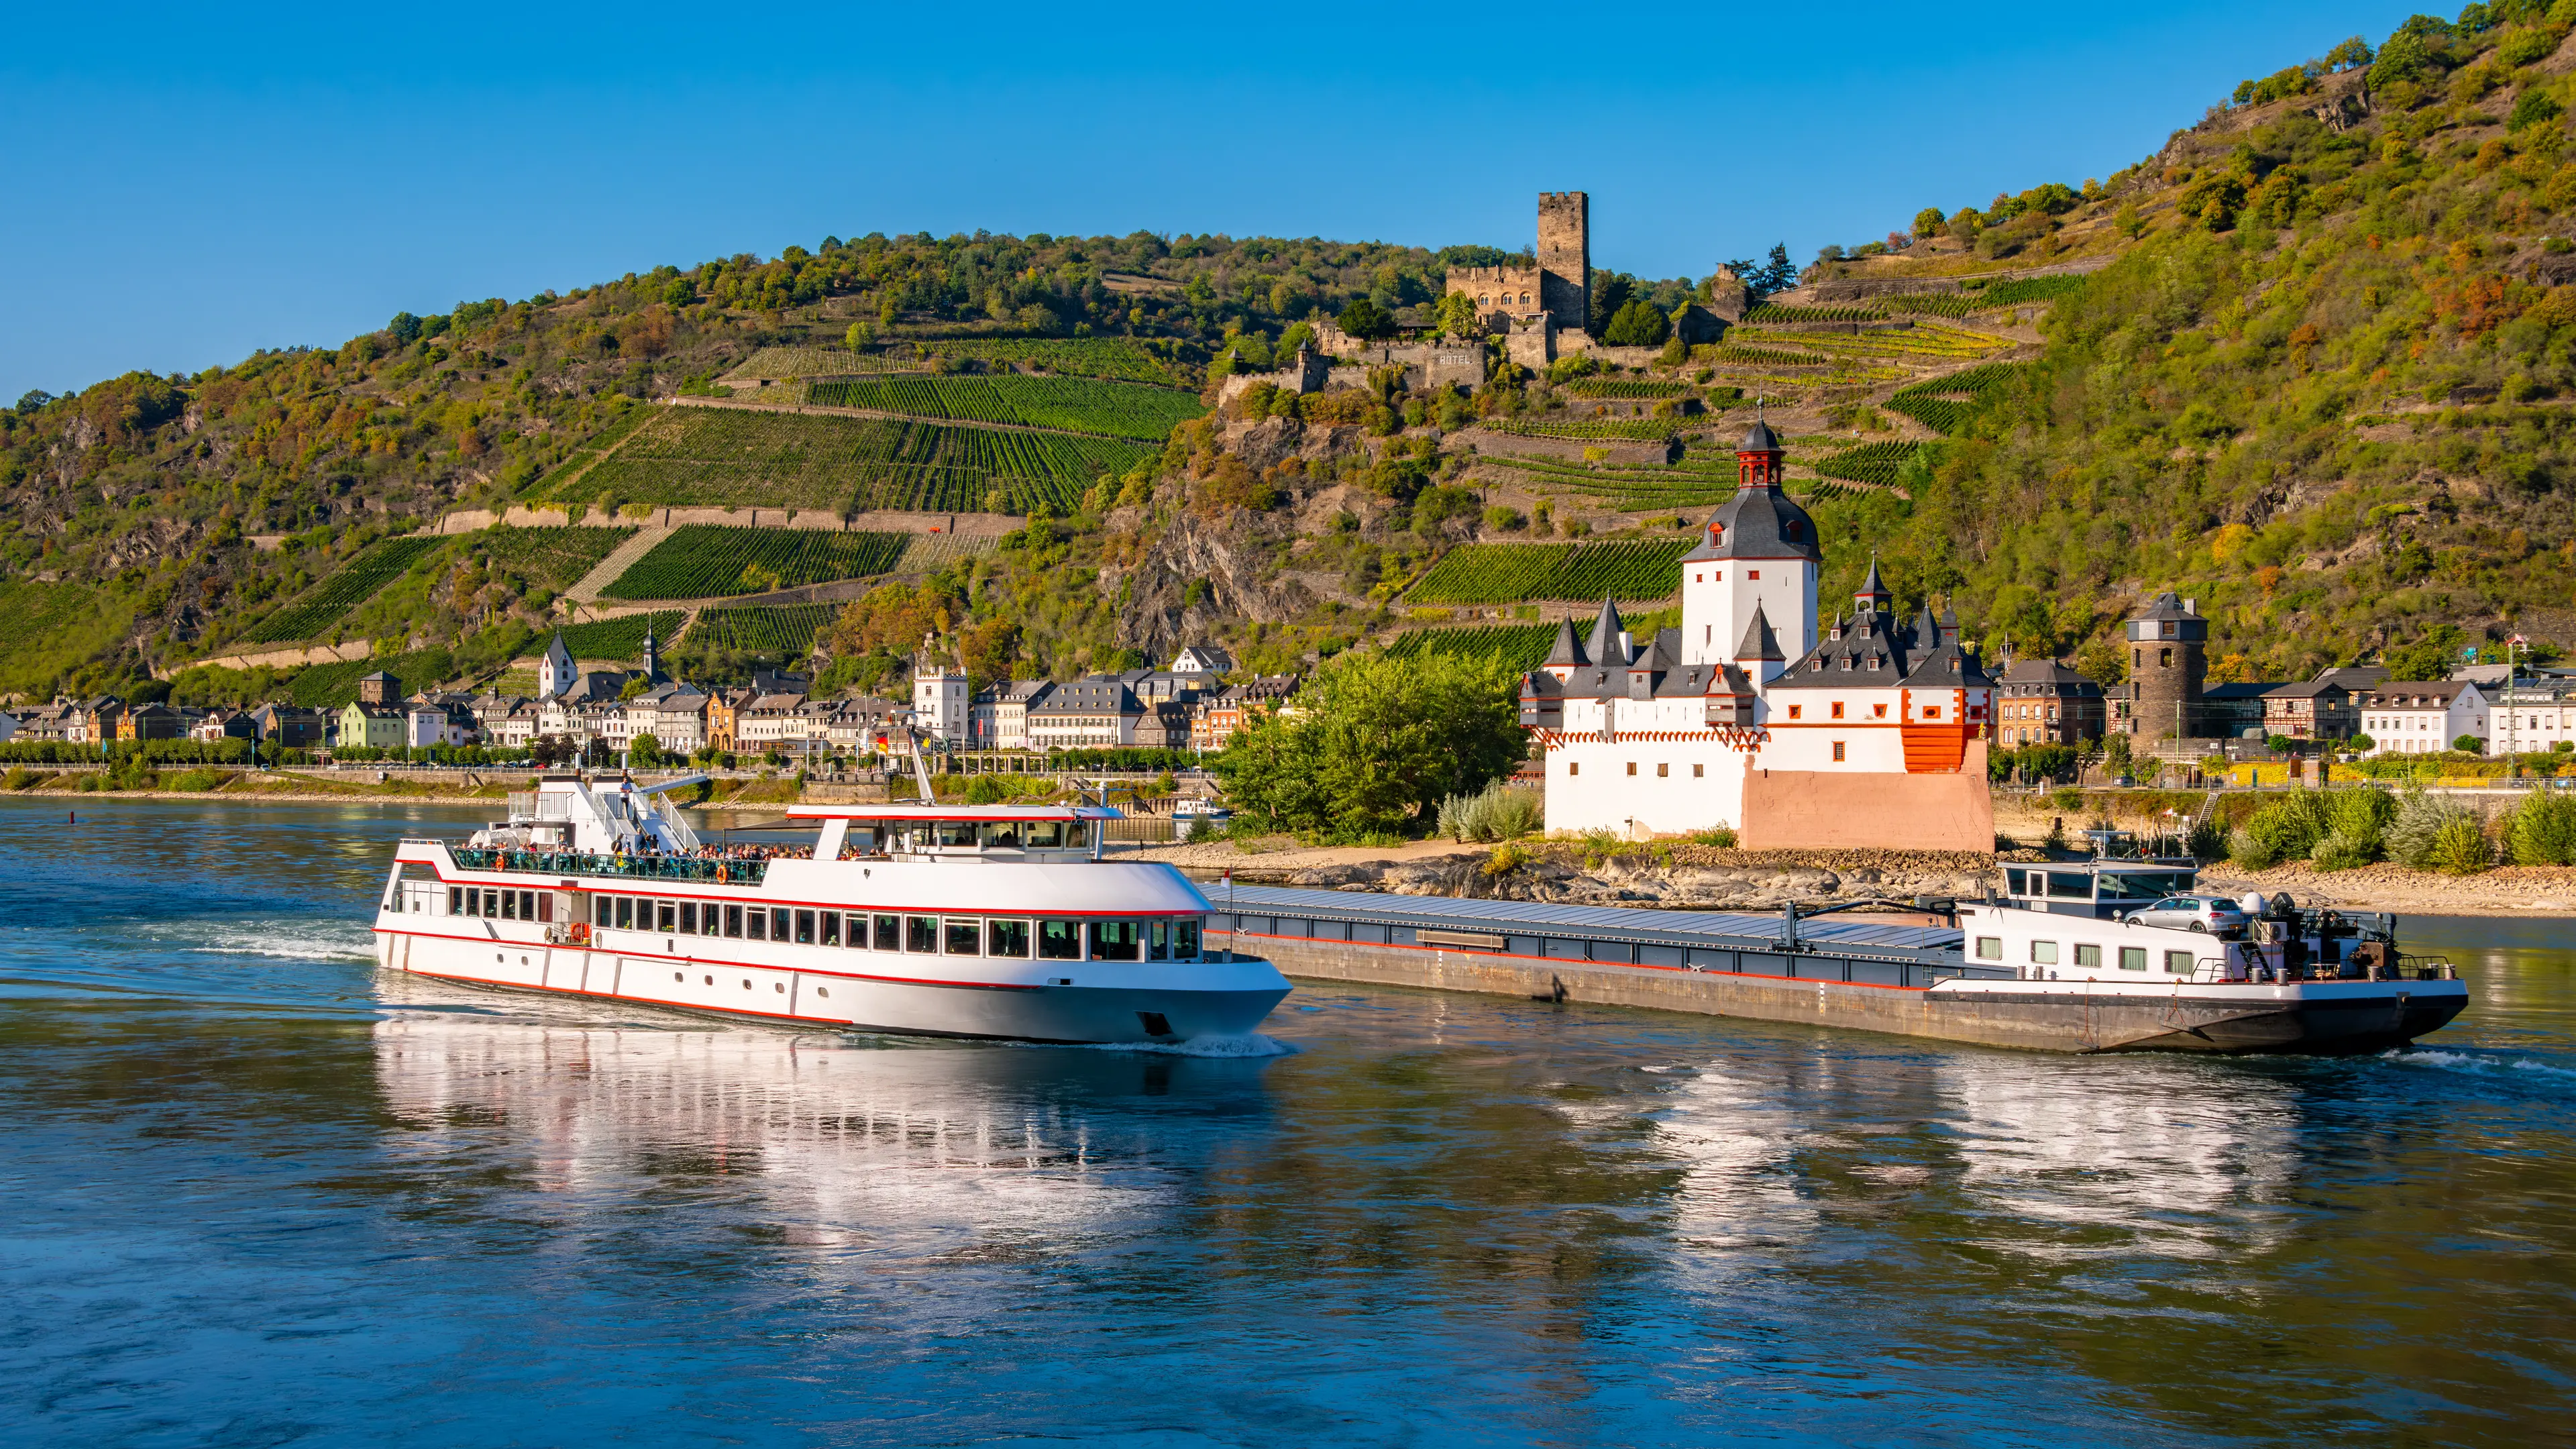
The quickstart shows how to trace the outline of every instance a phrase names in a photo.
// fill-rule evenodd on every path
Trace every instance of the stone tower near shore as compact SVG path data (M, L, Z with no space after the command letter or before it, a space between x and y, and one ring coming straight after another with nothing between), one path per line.
M2196 600L2186 600L2166 591L2126 621L2125 631L2132 653L2125 720L2115 717L2111 726L2148 741L2164 738L2192 738L2201 734L2208 623L2196 610Z
M1589 286L1588 196L1585 192L1540 193L1535 254L1541 274L1540 304L1560 330L1582 331L1588 327Z

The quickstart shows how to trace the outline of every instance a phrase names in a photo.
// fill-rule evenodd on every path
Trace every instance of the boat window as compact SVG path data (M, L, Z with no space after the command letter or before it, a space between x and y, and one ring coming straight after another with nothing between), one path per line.
M935 844L942 847L972 847L976 842L976 826L973 822L941 821L934 825Z
M1978 936L1977 941L1977 959L1981 961L1999 961L2004 959L2004 938L2000 936Z
M2145 900L2167 896L2188 888L2192 878L2188 873L2163 872L2147 873L2104 872L2099 878L2101 898L2107 900Z
M901 950L901 922L899 916L892 914L877 914L872 917L874 926L873 943L875 951L896 952Z
M633 898L621 897L615 898L614 926L618 929L633 929Z
M694 935L699 934L700 911L696 902L683 901L680 907L680 933ZM715 908L711 905L706 908L707 934L713 934L715 919L713 912Z
M520 891L521 920L541 920L545 916L537 892L531 891Z
M518 907L518 893L513 891L501 891L501 918L507 920L515 920L519 918Z
M1025 919L1011 919L995 918L987 922L987 953L994 957L1027 958L1030 953L1030 922Z
M1167 922L1151 922L1145 928L1146 960L1163 961L1170 959L1170 928Z
M938 949L938 918L933 916L907 916L906 921L906 933L905 950L916 953L936 953Z
M2126 971L2135 971L2144 972L2147 968L2147 949L2142 947L2121 947L2119 954L2119 969Z
M2028 893L2025 888L2025 872L2018 868L2006 868L2005 873L2007 894L2022 895Z
M766 940L767 910L760 908L754 908L748 911L746 922L748 940Z
M1043 920L1038 924L1037 954L1040 959L1061 960L1077 960L1081 958L1079 923L1068 920Z
M676 933L677 902L670 900L655 901L656 929L664 933Z
M1139 960L1141 931L1138 922L1123 920L1096 920L1090 923L1090 958L1096 960Z
M2195 967L2192 952L2185 950L2176 950L2164 952L2164 967L2167 974L2182 975L2190 975Z
M827 946L839 946L841 939L840 931L841 913L833 910L820 913L819 923L819 944Z
M981 931L981 918L967 917L949 917L944 920L944 954L963 956L978 956L982 954Z
M743 909L739 904L729 904L725 907L724 924L724 935L730 938L740 939L744 934Z
M1201 950L1202 923L1200 918L1192 917L1173 923L1173 958L1185 960L1200 958Z
M790 913L787 908L772 908L768 913L770 917L770 932L769 939L775 942L784 942L789 939Z
M2047 871L2048 898L2055 899L2089 901L2092 897L2092 876L2090 872L2065 872Z
M1028 849L1063 849L1064 839L1064 821L1033 821L1024 824L1023 837Z
M816 913L809 909L801 909L794 912L795 944L810 945L815 943L816 935Z
M446 893L448 908L447 913L453 916L463 914L464 895L462 888L449 888Z
M1021 828L1017 822L986 822L979 827L980 844L986 849L1022 849Z
M1078 819L1064 823L1064 847L1070 849L1080 849L1088 847L1089 839L1090 822Z
M605 896L596 896L594 901L595 928L604 929L610 928L614 923L613 898Z
M2091 944L2077 944L2075 948L2075 966L2080 969L2099 969L2102 963L2101 946Z
M2048 965L2058 964L2059 958L2059 944L2053 941L2032 941L2030 945L2030 959L2033 963Z

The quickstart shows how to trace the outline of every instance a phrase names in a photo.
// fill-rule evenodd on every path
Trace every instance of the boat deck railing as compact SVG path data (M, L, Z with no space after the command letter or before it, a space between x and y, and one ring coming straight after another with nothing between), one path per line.
M661 880L756 885L764 881L768 859L547 851L498 848L450 847L457 864L466 869L649 880Z

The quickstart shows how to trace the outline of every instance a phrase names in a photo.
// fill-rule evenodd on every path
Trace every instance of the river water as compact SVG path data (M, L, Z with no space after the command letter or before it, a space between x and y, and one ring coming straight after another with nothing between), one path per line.
M2409 949L2448 951L2475 983L2471 1012L2417 1051L2351 1061L2059 1057L1626 1010L1306 983L1253 1042L1217 1055L849 1039L378 978L363 925L395 837L469 826L455 809L237 807L9 801L0 824L0 1442L101 1445L660 1443L931 1445L1022 1439L1140 1444L2064 1444L2567 1443L2576 1310L2576 956L2567 922L2418 921Z

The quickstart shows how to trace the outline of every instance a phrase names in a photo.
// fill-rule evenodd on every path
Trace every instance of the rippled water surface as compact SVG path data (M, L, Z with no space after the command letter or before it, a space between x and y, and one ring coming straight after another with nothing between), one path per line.
M363 923L395 837L471 824L457 812L106 803L0 809L0 1440L57 1444L951 1444L1006 1439L1164 1444L2566 1443L2572 1402L2576 956L2565 922L2415 922L2409 949L2446 949L2475 980L2471 1013L2413 1053L2345 1062L2056 1057L1602 1008L1303 984L1256 1042L1219 1056L850 1039L378 978Z

